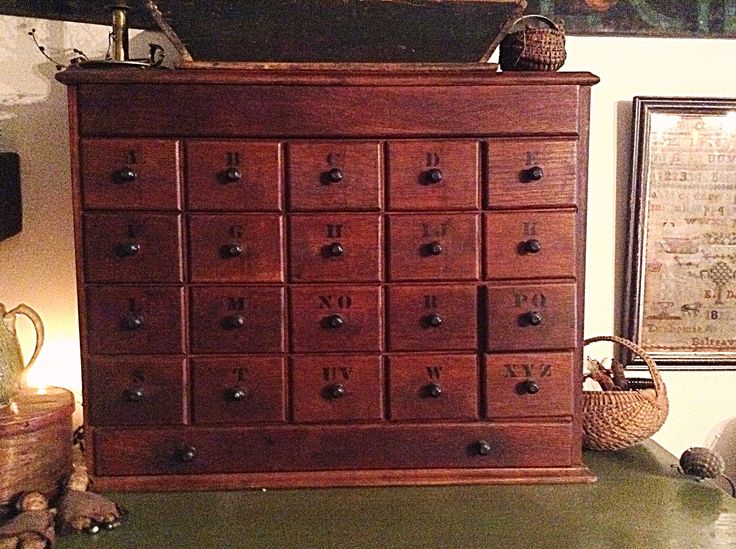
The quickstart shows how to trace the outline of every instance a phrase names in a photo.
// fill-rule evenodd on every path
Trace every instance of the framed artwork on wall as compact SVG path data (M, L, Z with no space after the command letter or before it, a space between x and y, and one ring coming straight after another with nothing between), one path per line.
M629 209L629 244L624 311L624 335L647 350L663 369L736 369L736 99L653 97L635 97L634 102L634 130L632 168L632 186ZM628 363L636 364L634 357L626 357Z

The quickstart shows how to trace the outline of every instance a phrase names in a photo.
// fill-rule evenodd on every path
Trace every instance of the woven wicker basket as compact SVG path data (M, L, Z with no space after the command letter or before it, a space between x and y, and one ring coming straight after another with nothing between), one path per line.
M625 339L613 336L600 336L584 340L586 345L600 341L610 341L621 345L631 350L643 360L649 369L654 385L652 389L624 391L584 391L582 416L583 432L583 446L588 449L597 450L615 450L629 447L650 437L659 430L667 418L669 405L665 386L655 363L641 347Z
M535 71L555 71L562 67L566 59L564 30L548 18L538 15L529 15L521 18L515 22L510 31L500 44L500 64L503 71L518 71L522 70ZM542 21L549 27L540 27L529 24L530 21Z

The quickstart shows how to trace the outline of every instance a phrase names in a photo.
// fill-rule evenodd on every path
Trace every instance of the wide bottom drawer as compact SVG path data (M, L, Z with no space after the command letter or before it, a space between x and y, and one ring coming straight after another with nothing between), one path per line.
M264 472L391 469L531 467L566 467L572 464L572 445L574 440L571 423L445 424L428 425L397 425L291 426L283 427L231 428L119 429L100 429L94 431L95 475L116 476L210 474Z

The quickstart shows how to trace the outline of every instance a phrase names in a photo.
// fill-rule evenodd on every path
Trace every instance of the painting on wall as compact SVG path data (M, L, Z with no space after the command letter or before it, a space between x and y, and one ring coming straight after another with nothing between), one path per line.
M652 0L529 0L526 13L541 13L553 19L560 19L564 21L567 34L574 35L627 35L669 37L736 37L736 0L694 0L686 1Z
M683 1L661 0L528 0L525 14L537 13L564 20L567 33L573 35L627 35L673 37L736 37L736 0L693 0ZM0 14L16 15L106 24L109 20L108 0L0 0ZM161 0L158 4L165 14L188 12L207 13L211 3L209 0ZM222 19L217 21L218 12L208 13L208 17L216 17L211 22L213 28L226 28L233 25L233 11L252 9L255 0L244 2L231 1L227 10L219 12ZM134 27L154 27L145 10L145 0L128 0L132 8L131 19ZM258 10L284 10L284 0L258 0ZM417 0L403 0L407 4L417 4ZM385 0L394 4L402 0ZM336 6L344 0L334 0ZM449 5L454 0L446 0Z
M672 98L636 97L634 101L634 147L629 229L629 254L626 279L629 285L625 296L624 335L648 351L661 368L678 369L718 368L736 370L736 169L736 100L708 98Z

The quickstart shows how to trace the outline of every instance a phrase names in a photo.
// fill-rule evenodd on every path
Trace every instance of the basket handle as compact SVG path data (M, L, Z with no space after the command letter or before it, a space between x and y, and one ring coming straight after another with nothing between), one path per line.
M629 349L641 358L645 363L651 375L654 385L654 390L657 397L664 392L664 383L660 375L655 362L647 353L644 349L629 340L615 336L597 336L583 340L585 345L601 341L611 341Z
M558 31L560 30L557 24L556 24L550 19L542 15L534 14L530 14L521 17L515 21L511 28L510 32L514 32L517 28L518 24L526 21L527 20L538 20L542 21L546 23L553 29Z

